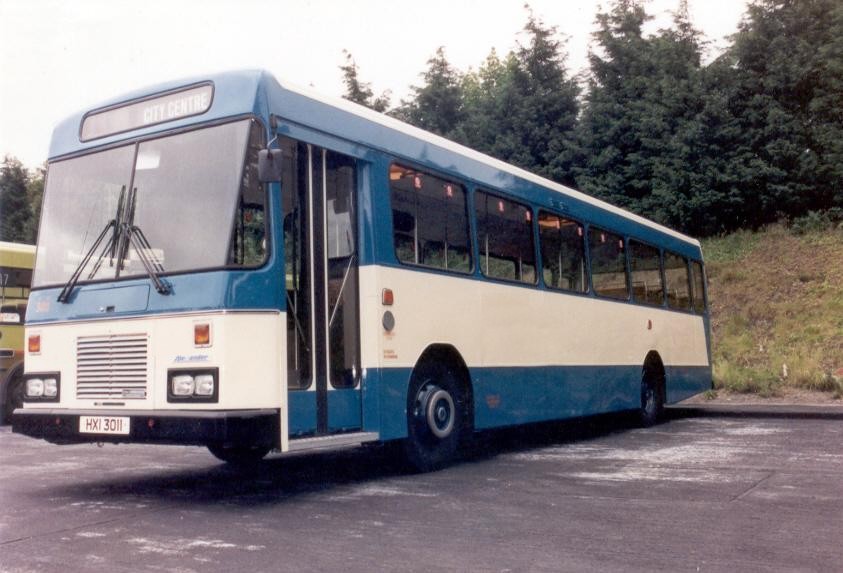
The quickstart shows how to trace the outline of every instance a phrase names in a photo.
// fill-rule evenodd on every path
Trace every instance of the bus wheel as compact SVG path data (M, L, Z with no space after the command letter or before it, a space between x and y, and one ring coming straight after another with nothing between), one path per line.
M650 427L656 424L662 416L663 410L662 386L660 382L664 379L645 368L645 373L642 379L641 388L641 403L639 411L639 422L642 427Z
M11 423L14 409L23 407L24 390L23 378L20 376L16 376L9 381L6 391L5 401L3 404L3 414L2 419L5 424Z
M423 472L439 469L454 459L457 455L465 423L465 410L460 386L456 377L445 364L438 362L425 364L413 377L408 395L408 437L403 444L407 460L414 469Z
M218 444L212 444L207 446L209 451L220 460L235 466L249 466L257 464L264 458L271 448L266 446L226 446Z

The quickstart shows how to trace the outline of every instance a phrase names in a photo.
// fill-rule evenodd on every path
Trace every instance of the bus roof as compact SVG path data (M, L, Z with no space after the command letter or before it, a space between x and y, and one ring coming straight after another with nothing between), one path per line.
M327 97L312 90L287 82L280 82L267 72L259 70L230 72L171 82L123 95L93 109L70 116L55 128L50 150L51 159L128 139L152 134L164 130L251 113L261 117L268 117L270 111L282 119L332 135L360 145L404 157L411 161L430 156L432 150L458 155L464 160L461 165L472 165L485 172L493 170L558 193L575 201L587 204L699 248L699 241L681 233L623 209L489 156L467 147L344 99ZM170 91L203 82L211 82L214 87L213 103L206 113L112 135L85 142L80 141L81 125L87 115L94 111L117 107L122 103L145 98L153 94ZM482 179L489 180L496 176L492 175Z
M18 268L32 269L34 265L36 246L28 244L0 241L0 266Z

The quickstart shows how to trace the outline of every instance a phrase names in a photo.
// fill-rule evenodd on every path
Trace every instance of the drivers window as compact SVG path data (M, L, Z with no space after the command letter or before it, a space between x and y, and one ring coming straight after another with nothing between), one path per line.
M258 122L252 122L248 143L240 187L239 199L236 206L230 244L230 250L228 264L233 266L254 267L262 265L267 256L266 233L266 194L265 187L258 179L258 153L263 147L263 134Z

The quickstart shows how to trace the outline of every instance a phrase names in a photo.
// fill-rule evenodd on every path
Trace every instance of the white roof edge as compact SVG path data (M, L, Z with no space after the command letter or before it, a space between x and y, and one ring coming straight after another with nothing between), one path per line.
M699 247L700 243L698 240L626 210L576 190L552 181L460 144L345 99L326 96L310 88L275 79L283 88L364 118L386 127L427 142L534 183L613 213Z
M36 246L31 244L10 242L4 241L0 241L0 249L8 251L14 251L24 253L34 253L36 249Z

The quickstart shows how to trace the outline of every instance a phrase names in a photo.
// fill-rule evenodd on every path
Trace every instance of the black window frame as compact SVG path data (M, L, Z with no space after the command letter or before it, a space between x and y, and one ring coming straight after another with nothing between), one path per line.
M689 259L690 276L691 286L691 305L693 312L700 315L704 315L708 310L707 285L705 270L705 266L702 261L694 259ZM698 309L696 302L696 292L694 280L695 279L694 270L694 265L699 266L700 276L700 280L702 299L702 307Z
M631 276L629 262L629 251L626 237L622 234L598 225L588 225L586 230L587 236L588 253L589 279L591 286L591 291L597 298L619 302L632 302L631 285ZM624 264L623 262L626 290L626 296L623 298L600 293L596 287L594 281L594 262L593 251L591 241L591 235L592 231L603 232L610 234L618 238L622 242L623 246Z
M538 259L541 263L541 284L549 290L571 294L586 295L592 292L587 247L587 225L581 220L544 208L539 208L536 217L536 222L535 226L538 237ZM544 252L542 238L542 232L540 222L542 215L548 215L565 221L569 221L577 225L582 232L580 238L581 256L581 260L583 267L583 284L581 290L572 289L568 289L550 284L545 280L544 273L545 269Z
M662 249L660 247L633 237L628 237L626 241L627 249L627 255L629 270L629 279L631 295L630 300L635 303L651 307L664 307L666 304L666 287L664 269L664 261ZM633 276L635 271L633 267L633 253L634 245L654 250L658 259L658 273L661 290L660 302L650 301L636 297Z
M534 287L540 285L540 268L539 264L540 254L537 248L537 227L535 210L532 205L526 202L512 198L499 192L490 190L485 187L478 187L473 190L472 197L474 228L478 259L477 263L481 276L485 279L504 282L509 284ZM534 277L533 281L527 281L522 279L491 275L487 274L482 261L488 254L484 255L480 234L481 220L477 198L481 194L516 205L524 209L530 216L530 230L529 234L533 260L533 267ZM488 210L482 214L485 219ZM523 277L523 268L519 274Z
M664 276L665 302L667 308L671 310L683 312L694 312L693 307L693 294L691 281L690 258L683 255L667 249L664 249L662 256L662 261ZM685 279L687 291L687 298L688 302L687 306L675 306L671 304L671 298L669 293L667 257L671 255L680 259L684 262L685 274ZM673 268L682 268L680 267L670 267Z

